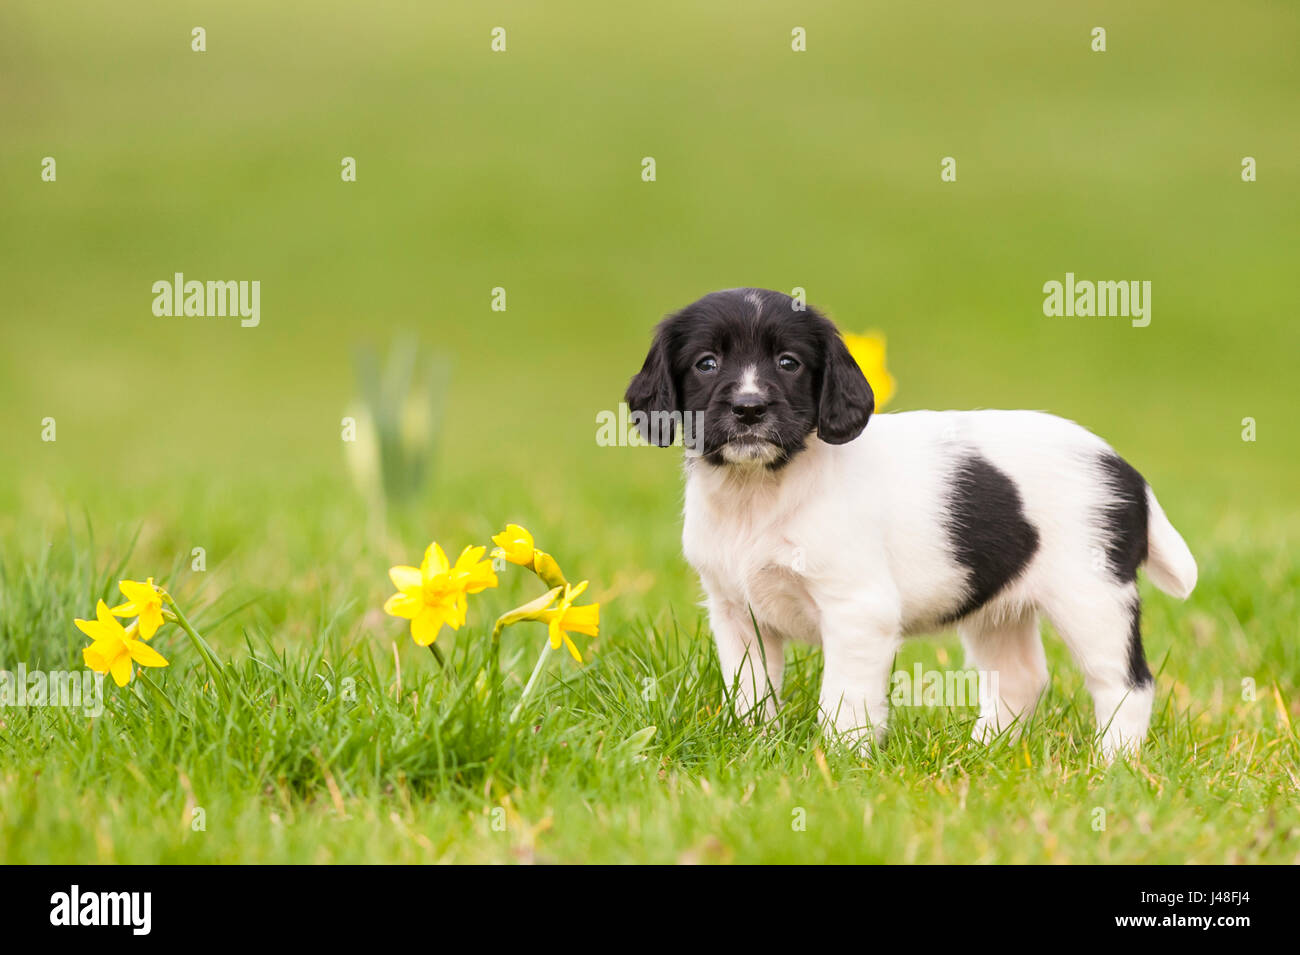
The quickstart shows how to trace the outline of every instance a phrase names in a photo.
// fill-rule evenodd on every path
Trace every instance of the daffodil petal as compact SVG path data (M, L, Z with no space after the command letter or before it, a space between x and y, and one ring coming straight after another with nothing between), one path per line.
M114 680L119 687L125 686L131 678L133 670L132 661L130 655L124 653L112 661L110 667L110 671Z
M493 543L498 545L491 553L492 558L501 558L516 564L523 565L532 561L532 548L527 548L514 541L509 540L505 534L500 534L492 538Z
M389 597L386 601L383 608L388 615L407 619L413 619L420 611L423 605L419 599L404 593L398 593Z
M566 633L564 636L564 641L567 648L576 662L580 664L583 662L582 658L576 646Z
M108 662L101 651L95 644L82 648L83 658L87 667L96 672L103 673L108 672L109 667Z
M411 622L411 630L413 638L419 646L428 646L434 642L443 623L442 613L426 608L417 613Z
M502 536L506 536L517 544L522 545L531 550L535 545L533 535L527 530L520 525L512 523L508 523Z
M507 524L505 530L492 538L493 543L498 544L498 549L492 553L494 557L503 557L510 562L520 565L527 565L532 563L534 552L534 541L532 536L526 529L516 524Z
M468 572L482 557L486 550L483 546L470 545L464 548L458 558L454 569L460 572Z
M478 593L486 589L498 587L499 582L497 576L492 567L490 562L485 561L470 570L465 581L465 588L467 593Z
M141 641L127 641L127 650L130 658L146 667L165 667L170 664L154 649Z
M119 588L122 594L129 600L136 603L149 603L159 600L159 595L151 583L145 583L127 580L119 581Z
M147 640L151 639L162 625L164 621L160 610L154 610L151 612L146 612L141 614L139 618L139 633L142 639Z
M388 573L396 589L400 591L408 591L420 589L422 582L421 570L412 566L398 565L390 568Z
M116 627L120 629L120 624L117 623L105 602L101 599L97 602L96 609L96 617L98 622L110 628Z
M87 636L93 640L97 640L101 638L101 626L98 621L91 621L80 619L74 619L74 624Z
M437 574L446 572L450 569L450 565L443 550L435 541L430 544L425 553L420 569L423 579L427 580Z
M890 400L896 389L896 381L886 368L886 339L881 333L870 333L862 335L848 333L843 335L844 343L873 389L877 408L881 408Z
M447 612L446 617L447 624L454 630L459 629L465 622L467 614L468 602L464 594L460 594L456 598Z

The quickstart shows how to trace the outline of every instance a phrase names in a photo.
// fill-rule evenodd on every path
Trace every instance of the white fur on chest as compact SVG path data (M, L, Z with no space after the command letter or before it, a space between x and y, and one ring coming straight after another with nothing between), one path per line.
M700 467L688 477L683 533L684 554L698 573L711 601L725 601L753 614L760 627L786 639L819 642L819 616L816 601L810 592L808 576L818 559L817 550L826 542L817 540L817 503L810 497L809 474L791 464L791 472L777 482L758 468L751 475Z

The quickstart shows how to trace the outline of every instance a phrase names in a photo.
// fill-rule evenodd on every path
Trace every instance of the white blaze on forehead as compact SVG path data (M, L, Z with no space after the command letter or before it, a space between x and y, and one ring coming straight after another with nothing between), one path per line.
M750 365L744 371L740 385L737 394L756 394L761 395L762 391L758 384L757 377L757 367L754 365Z
M745 300L756 307L756 309L759 316L761 316L762 306L762 300L756 292L751 291L744 294Z

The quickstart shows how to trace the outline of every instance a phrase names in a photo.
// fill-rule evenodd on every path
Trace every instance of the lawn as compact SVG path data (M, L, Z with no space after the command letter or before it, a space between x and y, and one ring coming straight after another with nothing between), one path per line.
M1300 862L1300 513L1296 506L1300 181L1300 10L1276 3L1001 6L669 2L627 9L571 2L429 9L400 3L48 4L17 0L0 12L0 637L0 670L80 670L85 637L73 626L126 577L162 579L219 656L229 701L175 625L152 641L172 663L121 690L107 681L102 715L50 706L0 708L0 862ZM681 557L679 452L597 443L597 415L615 409L660 316L715 288L802 288L847 331L883 330L900 391L889 409L1011 407L1046 409L1095 429L1145 474L1200 562L1200 585L1183 605L1144 585L1146 646L1158 679L1153 730L1139 759L1105 767L1090 741L1090 700L1057 638L1047 635L1053 686L1022 741L986 747L970 742L971 707L899 707L886 747L865 759L819 736L815 717L820 655L794 651L780 721L754 728L730 714L695 580ZM390 565L417 562L425 546L483 544L509 520L524 524L602 606L599 637L577 637L585 665L555 653L520 719L510 720L546 635L536 623L506 630L493 678L492 619L540 591L519 567L473 601L467 626L439 637L442 665L383 610ZM353 478L343 422L358 407L357 350L414 342L446 372L429 473L414 496L380 511ZM153 315L151 286L179 271L195 279L260 281L261 321ZM1152 320L1044 316L1042 285L1065 277L1152 282ZM906 645L897 669L961 667L960 644L951 632ZM491 52L491 29L507 28L507 51ZM791 51L793 27L807 28L808 51ZM341 181L342 157L356 158L357 182ZM1096 25L1107 27L1107 51L1089 48ZM940 160L952 156L958 180L940 181ZM206 52L191 50L193 27L206 28Z

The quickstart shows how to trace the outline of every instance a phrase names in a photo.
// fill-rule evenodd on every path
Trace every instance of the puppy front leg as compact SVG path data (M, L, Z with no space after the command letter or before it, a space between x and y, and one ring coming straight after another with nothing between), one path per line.
M733 601L710 597L708 604L710 619L723 677L736 714L743 719L751 719L759 715L754 712L756 703L761 703L761 716L767 720L775 715L783 677L784 655L780 639L770 634L756 634L753 620L747 608Z
M822 633L824 668L820 701L821 722L824 730L833 732L864 753L873 735L877 744L883 743L888 721L888 688L894 657L901 643L901 636L897 627L869 622L870 618L851 613L824 618Z

